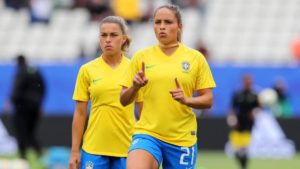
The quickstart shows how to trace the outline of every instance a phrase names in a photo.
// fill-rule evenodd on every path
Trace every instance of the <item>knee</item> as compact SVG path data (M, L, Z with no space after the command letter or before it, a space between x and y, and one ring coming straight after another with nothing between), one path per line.
M128 164L126 165L126 169L158 169L158 167L155 167L143 164L137 164L139 163L135 164Z

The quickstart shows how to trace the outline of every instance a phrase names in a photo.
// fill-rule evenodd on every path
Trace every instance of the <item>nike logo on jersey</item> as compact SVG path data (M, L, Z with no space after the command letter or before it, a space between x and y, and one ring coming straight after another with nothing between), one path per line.
M144 67L147 69L149 69L155 67L157 65L149 65Z
M94 84L100 80L102 80L102 78L97 78L99 79L93 79L92 81Z

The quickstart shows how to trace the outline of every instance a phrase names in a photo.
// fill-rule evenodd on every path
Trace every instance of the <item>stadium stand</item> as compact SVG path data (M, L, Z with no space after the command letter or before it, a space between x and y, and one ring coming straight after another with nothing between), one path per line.
M205 16L201 16L197 9L187 8L183 9L183 13L184 29L189 31L184 31L183 38L183 43L195 48L200 38L207 43L211 52L211 60L216 63L224 64L228 63L245 65L249 64L260 65L267 63L272 65L293 63L294 59L290 51L290 45L294 37L299 33L300 27L298 20L300 16L300 2L297 0L288 0L284 1L280 0L265 1L257 0L230 0L226 1L218 0L211 0L208 5L208 9ZM0 27L0 53L1 61L8 61L18 53L24 53L33 59L39 62L60 62L76 60L80 56L95 57L98 48L97 23L89 21L90 15L86 8L64 9L56 9L53 13L49 25L41 24L31 24L28 10L24 9L18 11L10 9L4 7L2 1L0 15L1 20ZM150 22L137 22L132 24L131 32L133 43L128 55L130 55L141 48L155 43L151 26L149 26ZM155 1L154 6L160 5L170 1Z
M269 0L265 1L257 0L229 0L225 1L219 0L211 0L208 4L208 9L205 16L201 16L197 8L184 8L183 13L184 29L183 42L192 47L196 47L200 38L208 45L211 52L211 59L214 63L223 64L239 64L246 65L250 64L259 65L275 65L290 64L295 61L290 50L290 44L300 31L300 25L297 21L300 16L300 1L296 0ZM84 8L60 8L55 10L51 16L49 24L35 23L31 25L29 11L25 9L15 10L4 7L3 1L0 1L0 16L1 20L0 27L0 54L1 62L6 62L19 53L23 53L27 55L36 62L71 62L82 56L94 58L97 54L98 46L98 24L89 20L91 14ZM131 34L133 41L132 47L130 48L129 55L131 55L139 49L155 43L152 29L149 22L134 22L131 26ZM163 1L155 1L153 5L158 6L169 1L165 0Z
M210 9L207 13L203 33L203 37L210 47L212 51L212 56L214 61L219 63L256 64L262 65L263 64L273 65L282 64L289 64L293 62L293 57L289 50L289 46L292 40L299 31L299 23L297 21L300 15L300 1L294 0L280 1L282 0L268 0L264 1L258 0L228 0L224 1L220 0L212 0L209 5Z

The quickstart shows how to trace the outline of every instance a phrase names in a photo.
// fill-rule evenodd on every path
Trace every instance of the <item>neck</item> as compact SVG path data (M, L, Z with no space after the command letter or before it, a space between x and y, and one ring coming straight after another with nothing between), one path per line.
M162 51L168 56L172 55L179 46L179 44L177 41L176 43L168 44L164 44L160 43L159 46Z
M103 54L102 56L104 61L109 65L112 67L116 67L117 66L121 63L122 57L122 53L118 53L117 55L107 55Z
M177 48L179 45L179 43L177 42L168 44L159 43L159 47L162 49L168 49Z

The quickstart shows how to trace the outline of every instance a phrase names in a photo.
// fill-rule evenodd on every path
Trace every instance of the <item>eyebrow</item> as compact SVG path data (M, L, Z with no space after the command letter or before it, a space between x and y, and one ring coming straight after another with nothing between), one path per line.
M115 32L99 32L102 34L121 34L123 33Z
M176 20L170 19L155 19L153 20L154 22L159 21L171 21L172 22Z

